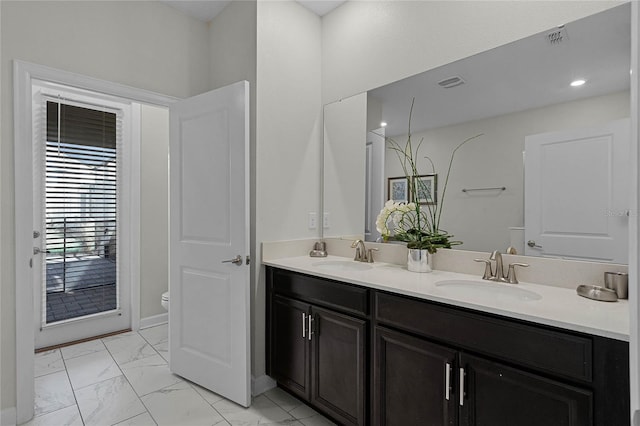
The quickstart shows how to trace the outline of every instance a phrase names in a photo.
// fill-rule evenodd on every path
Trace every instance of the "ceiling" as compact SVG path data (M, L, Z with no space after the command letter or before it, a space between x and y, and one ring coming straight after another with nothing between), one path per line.
M204 22L208 22L220 13L232 0L160 0L164 3L184 13ZM315 13L319 16L323 16L346 1L344 0L340 1L332 0L295 0L300 4Z
M387 122L386 136L406 135L411 99L415 97L411 128L412 132L477 120L548 105L625 90L629 89L630 51L630 12L628 3L566 25L564 37L560 43L551 44L547 36L553 29L405 79L373 90L368 94L383 103L383 120ZM437 82L453 76L460 76L466 83L446 90ZM588 82L580 87L570 87L569 82L582 77Z

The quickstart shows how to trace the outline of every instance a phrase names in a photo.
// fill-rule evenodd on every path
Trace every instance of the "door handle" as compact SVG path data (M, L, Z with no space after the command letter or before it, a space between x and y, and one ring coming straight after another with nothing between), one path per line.
M45 255L47 252L46 248L45 250L44 250L38 247L33 247L33 254L35 255L44 253Z
M312 326L313 318L311 314L308 317L308 340L312 340L312 333L313 335Z
M242 257L241 255L237 255L234 259L226 260L225 260L220 263L232 263L238 266L242 265L243 262Z
M528 240L527 245L532 248L542 248L542 246L535 244L537 243L533 240Z

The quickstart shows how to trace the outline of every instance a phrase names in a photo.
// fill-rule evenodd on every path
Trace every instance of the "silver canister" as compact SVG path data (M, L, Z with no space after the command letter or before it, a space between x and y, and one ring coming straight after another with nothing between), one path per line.
M604 272L604 279L605 287L613 290L616 292L619 299L628 299L628 274L620 272Z

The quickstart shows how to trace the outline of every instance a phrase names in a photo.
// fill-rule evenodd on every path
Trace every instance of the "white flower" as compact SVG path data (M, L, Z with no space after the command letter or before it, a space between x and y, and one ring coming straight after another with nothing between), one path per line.
M417 210L415 203L410 203L406 204L390 200L387 201L377 217L376 222L376 229L383 236L389 236L406 232L405 226L407 222L408 216L415 215Z

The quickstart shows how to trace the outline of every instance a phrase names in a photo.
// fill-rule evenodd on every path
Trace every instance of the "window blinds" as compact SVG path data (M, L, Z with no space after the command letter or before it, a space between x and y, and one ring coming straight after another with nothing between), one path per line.
M45 102L46 116L46 126L44 147L44 207L46 246L46 295L58 292L83 291L87 289L109 286L117 289L118 193L119 158L121 135L121 114L114 112L48 100ZM90 309L85 307L74 306L76 313L70 312L68 318L110 310L117 308L117 291L109 291L110 298L102 297L98 307ZM67 318L53 318L47 313L47 323Z

